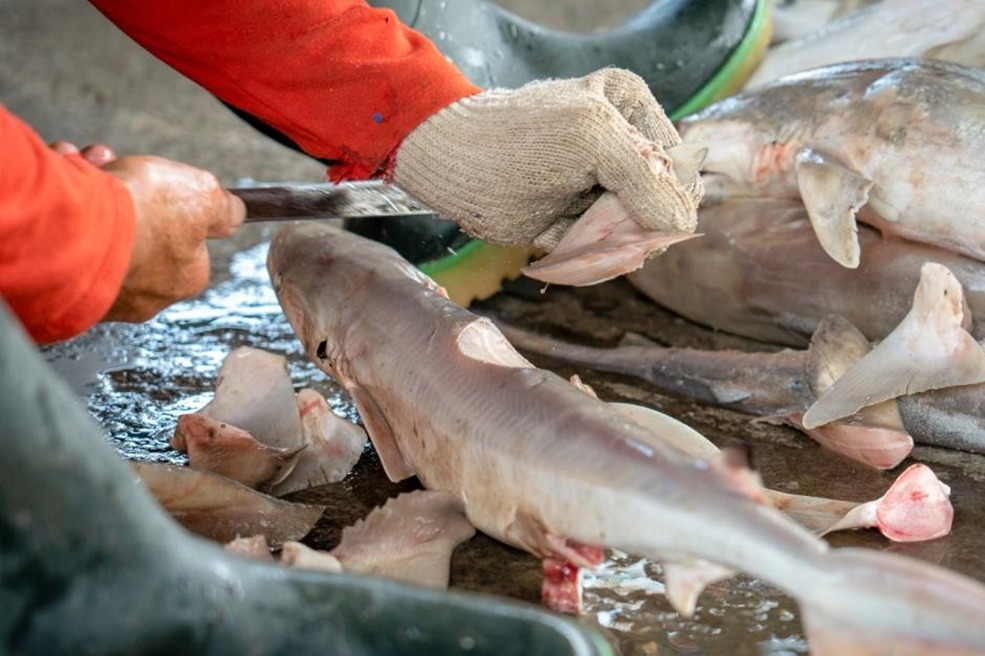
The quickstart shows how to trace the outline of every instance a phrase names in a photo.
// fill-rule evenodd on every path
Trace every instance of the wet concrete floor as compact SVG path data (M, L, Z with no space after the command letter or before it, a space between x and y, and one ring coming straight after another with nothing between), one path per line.
M122 152L146 152L179 159L213 170L229 185L244 177L262 180L319 180L322 167L255 134L212 98L141 51L87 5L66 0L6 0L0 10L0 100L39 129L45 138L108 142ZM337 412L354 420L358 416L342 392L306 361L270 290L263 263L270 228L251 226L234 239L214 244L215 279L203 297L175 306L144 325L102 325L79 339L45 350L51 364L74 385L123 457L182 462L167 442L178 414L199 408L209 399L218 366L229 350L245 343L287 355L295 384L321 389ZM661 594L658 565L619 557L588 581L586 622L606 630L627 654L791 654L807 652L795 604L785 595L759 582L741 577L709 587L693 620L680 619ZM878 497L901 469L882 474L831 455L790 429L750 421L746 416L659 395L642 383L621 376L577 371L604 399L648 404L681 419L720 445L739 439L752 445L756 465L768 485L786 491L861 500ZM516 324L596 345L612 345L624 331L635 331L666 345L712 348L763 348L757 344L697 327L659 309L619 281L584 290L551 289L545 294L522 282L474 309ZM956 512L953 534L927 543L894 546L870 530L832 536L831 543L885 549L924 559L985 581L985 457L919 446L909 461L927 462L950 487ZM536 601L541 581L538 561L481 535L459 549L453 561L452 586ZM329 504L329 511L309 538L311 545L331 547L343 527L413 483L396 486L387 482L373 454L368 452L347 481L292 497ZM581 11L594 8L595 15L571 14L591 25L606 22L598 3L576 3ZM575 370L536 360L566 376ZM558 8L551 20L573 20Z

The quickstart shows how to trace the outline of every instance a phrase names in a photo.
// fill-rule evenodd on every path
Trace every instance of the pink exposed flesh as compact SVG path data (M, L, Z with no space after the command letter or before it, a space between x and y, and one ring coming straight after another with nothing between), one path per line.
M914 444L911 436L904 431L884 427L853 424L849 420L829 424L813 429L805 429L801 423L801 415L795 414L784 419L823 446L851 459L879 469L892 469L905 459L911 452Z
M875 515L878 528L887 537L898 542L928 540L947 535L951 529L953 518L953 508L949 499L949 488L940 481L929 467L922 464L914 464L904 472L876 505Z
M570 562L546 557L543 561L543 572L544 576L542 585L541 600L543 604L554 611L569 614L577 614L581 612L582 604L582 589L580 573L582 568ZM581 557L595 565L601 564L604 559L604 549L583 545L579 545L574 548Z

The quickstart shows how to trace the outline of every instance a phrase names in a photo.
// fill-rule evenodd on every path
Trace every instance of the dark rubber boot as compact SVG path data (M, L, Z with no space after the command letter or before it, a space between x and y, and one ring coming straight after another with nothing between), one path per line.
M717 95L737 89L728 83L741 76L742 64L751 58L756 60L769 39L766 0L656 0L617 27L600 33L578 34L545 28L511 13L488 0L368 0L372 6L393 8L403 22L424 34L478 86L515 88L536 79L579 77L608 66L630 69L644 78L669 115L694 110Z
M767 0L658 0L617 27L602 33L578 34L548 29L512 14L489 0L369 0L370 5L393 8L403 22L423 33L476 84L483 87L517 87L536 79L579 77L608 66L630 69L643 77L670 116L684 115L737 90L751 73L769 42ZM375 226L350 224L349 229L392 246L447 288L450 298L463 305L487 297L499 289L502 280L518 276L530 253L526 250L496 247L468 238L444 222L423 219L413 224L395 221Z
M532 606L475 595L425 590L373 578L303 572L228 554L217 545L188 534L159 508L89 417L81 403L51 371L0 301L0 502L0 654L74 654L136 656L160 654L299 656L306 654L409 654L611 655L609 645L594 631Z

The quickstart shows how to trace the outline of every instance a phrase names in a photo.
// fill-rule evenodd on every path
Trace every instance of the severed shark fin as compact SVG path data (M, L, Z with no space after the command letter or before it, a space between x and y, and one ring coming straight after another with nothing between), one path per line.
M671 169L683 186L688 187L692 185L697 181L699 171L708 154L708 148L702 144L690 142L684 142L666 149L665 151L671 161Z
M848 512L838 521L826 529L824 533L851 528L870 526L876 527L886 537L895 542L910 542L934 539L949 534L952 526L954 511L949 498L950 488L939 480L935 473L924 464L913 464L901 474L883 496L876 500L860 504Z
M852 459L880 469L892 469L911 453L914 441L905 428L895 399L888 400L865 407L845 421L834 422L813 428L805 428L802 416L791 416L786 419L823 446ZM817 399L871 350L869 340L845 318L832 315L822 319L811 340L806 366L808 385Z
M700 235L689 233L669 233L643 230L633 219L614 192L606 192L600 196L564 235L556 247L548 255L521 269L524 275L548 283L578 286L586 286L612 279L640 268L649 256L662 252L672 245Z
M229 542L239 536L262 534L271 547L279 547L284 541L301 539L312 529L324 511L324 506L292 503L268 496L226 477L181 466L167 464L131 462L130 466L145 487L171 516L191 532L224 543Z
M913 306L901 323L877 346L842 376L808 409L803 418L803 426L813 428L849 416L866 406L903 395L947 387L985 382L985 351L965 329L968 313L961 285L947 267L934 263L925 263L921 269L921 278L914 296Z
M828 255L838 263L848 268L857 268L860 261L860 248L858 240L856 217L858 210L868 202L868 196L873 182L819 152L805 148L796 155L795 168L800 193L819 243Z
M298 392L296 399L302 426L302 442L304 446L292 471L273 488L274 495L281 496L299 490L340 481L348 475L363 452L367 441L367 436L362 427L349 422L333 413L322 394L306 387Z
M226 356L218 372L214 398L198 412L219 421L231 424L247 432L260 442L276 448L293 448L301 445L301 424L295 401L295 394L285 357L265 350L242 346L235 349Z
M462 503L452 493L445 491L417 490L389 499L383 506L375 509L364 519L343 530L341 542L331 553L346 571L375 575L425 586L443 589L448 587L451 555L457 545L471 538L476 531L466 517Z
M178 416L174 434L170 442L175 449L188 455L190 467L224 476L253 488L266 491L283 480L292 472L305 445L301 445L291 448L277 448L258 441L249 432L199 413L190 413Z

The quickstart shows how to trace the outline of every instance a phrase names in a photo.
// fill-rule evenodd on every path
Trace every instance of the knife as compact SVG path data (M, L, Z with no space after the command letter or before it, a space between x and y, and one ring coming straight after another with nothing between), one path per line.
M299 183L229 188L229 192L241 198L246 206L246 223L272 221L327 219L412 218L440 218L437 214L398 188L382 181L372 181L338 184L326 183Z

